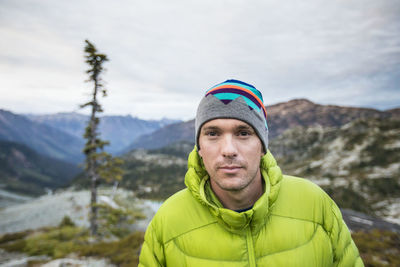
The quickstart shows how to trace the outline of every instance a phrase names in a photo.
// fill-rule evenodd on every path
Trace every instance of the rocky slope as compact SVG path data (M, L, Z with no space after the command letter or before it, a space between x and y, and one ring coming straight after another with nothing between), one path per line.
M400 222L400 120L389 119L364 119L356 120L338 128L308 127L310 128L301 127L288 130L273 140L270 145L270 149L285 173L305 177L312 180L324 188L342 208L347 208L381 216L395 221Z
M300 126L306 127L318 125L325 127L338 127L356 119L377 118L387 118L396 115L389 111L381 111L373 109L328 105L323 105L317 104L305 99L296 99L290 101L269 106L266 107L268 115L268 123L270 131L270 136L273 138L279 135L288 129Z
M89 214L90 194L90 190L82 190L78 191L70 190L63 190L50 195L44 195L38 198L31 199L28 201L10 206L0 210L0 235L7 233L17 232L31 229L35 229L47 226L56 226L61 222L64 216L70 217L74 223L79 226L88 227L89 223L88 214ZM122 189L114 190L111 188L99 188L98 203L110 205L125 205L122 207L134 210L142 210L146 218L136 221L133 229L141 231L145 230L149 221L162 203L159 202L139 199L134 196L132 192ZM119 204L115 204L116 200Z

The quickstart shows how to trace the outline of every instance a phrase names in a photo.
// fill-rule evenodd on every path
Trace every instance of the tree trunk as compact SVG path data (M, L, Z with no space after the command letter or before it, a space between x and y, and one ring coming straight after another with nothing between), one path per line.
M92 170L90 171L91 181L91 199L90 204L91 208L90 217L90 231L92 236L96 236L98 228L97 221L97 178L92 166Z
M97 219L97 182L98 178L96 164L96 158L91 155L96 153L95 145L96 139L96 135L97 125L96 121L97 101L97 93L98 85L96 79L95 82L93 97L93 102L90 123L91 127L90 140L90 144L92 149L87 158L88 158L89 170L89 174L91 182L91 200L90 204L91 208L90 217L90 229L92 236L96 236L98 228Z

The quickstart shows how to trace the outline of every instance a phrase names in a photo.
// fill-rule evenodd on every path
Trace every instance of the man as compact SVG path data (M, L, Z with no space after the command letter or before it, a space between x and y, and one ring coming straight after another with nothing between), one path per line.
M151 222L145 234L145 241L142 248L139 266L167 266L171 267L222 266L297 266L301 267L322 266L363 266L356 247L336 205L319 187L304 179L283 175L274 158L268 149L268 130L265 109L261 93L252 85L236 80L229 80L208 90L198 107L195 125L196 135L196 146L189 156L188 170L184 180L187 188L173 195L164 203Z

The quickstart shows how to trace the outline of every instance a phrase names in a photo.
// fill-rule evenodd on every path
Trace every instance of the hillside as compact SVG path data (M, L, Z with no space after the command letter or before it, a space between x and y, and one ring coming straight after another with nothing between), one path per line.
M83 155L81 151L83 147L83 140L77 138L64 132L44 124L34 122L23 116L17 115L7 111L0 109L0 140L15 142L24 144L41 154L46 155L61 160L77 163L83 159Z
M194 119L189 121L176 123L168 125L148 135L144 135L137 138L132 144L128 146L125 150L126 151L139 148L150 149L161 148L174 143L181 141L186 141L194 143L195 134L194 133Z
M301 126L306 127L318 125L325 127L339 127L347 123L356 119L379 118L386 118L394 116L395 112L391 113L390 111L381 111L373 109L365 108L351 107L331 105L323 105L317 104L305 99L295 99L290 101L269 106L266 107L268 115L268 124L270 131L270 137L274 138L282 133L286 130L294 127Z
M383 217L397 219L400 224L400 120L389 119L362 119L351 122L339 128L309 127L311 128L299 127L288 130L271 141L270 148L284 172L290 174L309 178L324 188L339 204L343 208L348 208L366 213L379 215Z
M24 145L12 142L0 141L0 185L2 189L9 191L17 192L26 195L38 195L46 193L46 190L53 189L65 185L68 181L80 171L76 165L47 157L41 155Z
M106 150L112 153L117 153L124 149L129 145L139 136L152 133L152 132L171 123L177 122L177 120L164 119L158 120L144 120L128 115L126 116L102 116L100 120L99 132L100 132L103 139L110 141L110 145L106 147ZM81 139L88 120L88 116L77 113L56 113L58 114L40 115L27 115L29 119L35 122L39 122L60 130Z
M394 108L396 109L392 109L385 111L391 114L392 116L396 117L400 117L400 108Z
M268 121L270 139L275 138L286 130L292 128L299 126L307 127L319 125L325 127L339 127L347 123L356 119L371 118L380 118L399 117L399 109L395 109L387 111L381 111L373 109L363 108L347 107L328 105L319 105L305 99L297 99L269 106L266 106ZM141 148L151 149L152 148L159 148L175 142L186 141L194 143L194 119L190 121L174 124L160 129L149 135L139 137L133 144L129 146L130 149Z
M188 145L184 143L180 143L158 150L147 150L141 149L137 150L133 150L122 156L124 163L123 168L125 173L120 184L124 188L133 190L139 197L147 198L151 199L164 200L171 195L184 187L184 177L187 167L187 155ZM72 186L80 188L89 188L91 182L86 179L82 173L70 182Z

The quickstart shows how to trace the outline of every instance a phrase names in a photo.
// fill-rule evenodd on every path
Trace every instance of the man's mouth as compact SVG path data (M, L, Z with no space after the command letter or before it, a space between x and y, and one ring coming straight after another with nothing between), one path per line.
M218 169L226 173L234 173L238 171L243 168L239 165L221 165L223 166L219 166Z

